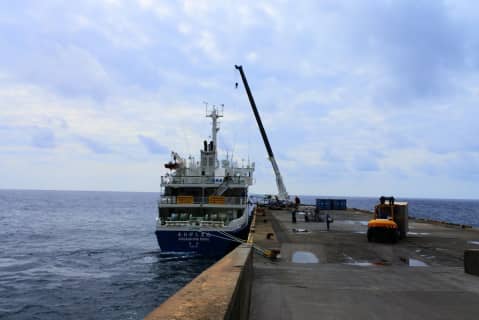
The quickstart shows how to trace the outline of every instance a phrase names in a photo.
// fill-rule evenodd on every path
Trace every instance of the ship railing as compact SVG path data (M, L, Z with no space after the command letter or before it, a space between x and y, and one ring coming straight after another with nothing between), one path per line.
M187 221L165 221L164 224L167 227L187 227L194 226L201 227L220 228L225 226L225 225L224 221L204 221L191 220Z
M201 221L200 224L203 227L224 227L224 221Z
M165 221L165 226L170 227L185 227L190 226L190 222L188 221Z
M248 185L252 184L252 177L247 175L237 176L171 176L161 176L161 185L180 184L207 184L218 185L224 182L225 179L229 179L231 184L235 184Z
M244 205L248 202L246 197L225 196L227 197L219 196L200 197L190 196L162 196L158 202L159 205L166 204L175 204L188 205L192 204L209 205Z

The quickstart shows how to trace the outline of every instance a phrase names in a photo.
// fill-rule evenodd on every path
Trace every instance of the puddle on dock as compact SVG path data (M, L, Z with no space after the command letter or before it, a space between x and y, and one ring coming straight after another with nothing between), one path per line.
M430 235L430 233L424 232L409 232L406 234L411 235Z
M366 234L366 231L355 231L357 232L353 232L356 234Z
M400 257L400 260L405 263L410 267L427 267L430 266L426 263L420 260L411 258Z
M388 266L392 264L389 261L383 260L381 260L372 262L366 261L354 261L354 260L350 262L346 262L343 264L349 265L362 267L379 266Z
M355 260L350 256L343 254L345 257L346 262L342 264L349 265L362 267L379 266L384 266L391 265L391 263L387 260L383 259L374 261L366 261L362 260L362 261Z
M293 228L292 231L296 233L309 233L311 232L307 229L299 228Z
M370 262L365 262L356 261L352 262L348 262L344 264L349 265L364 267L373 266L374 264Z
M479 245L479 241L468 241L469 244Z
M346 224L358 224L363 226L367 226L368 225L368 221L356 220L343 220L342 222Z
M422 257L429 260L435 259L435 256L433 255L425 255L421 254L421 258Z
M342 264L362 267L381 266L389 266L392 264L389 260L383 259L373 261L361 260L355 260L351 257L347 255L345 255L345 260L347 261ZM401 257L399 259L410 267L428 267L430 266L426 263L420 260L411 258Z
M295 263L300 263L304 264L313 263L319 263L319 260L317 256L311 252L305 251L297 251L293 253L292 258L292 262Z
M409 259L408 264L411 267L428 267L428 264L420 260L414 259Z

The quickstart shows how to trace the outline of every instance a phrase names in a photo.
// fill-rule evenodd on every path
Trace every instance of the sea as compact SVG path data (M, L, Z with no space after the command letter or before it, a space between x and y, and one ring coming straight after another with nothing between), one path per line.
M44 191L20 191L0 190L0 319L142 319L151 311L215 261L192 255L165 254L159 251L154 232L156 222L158 193L98 192Z
M0 319L141 319L170 296L196 276L214 263L214 259L193 255L161 253L154 234L159 193L104 192L0 190ZM479 200L425 199L402 199L398 201L409 201L409 215L421 218L471 225L479 227ZM377 202L375 198L339 197L347 199L347 206L371 211ZM300 196L302 203L313 204L318 196Z

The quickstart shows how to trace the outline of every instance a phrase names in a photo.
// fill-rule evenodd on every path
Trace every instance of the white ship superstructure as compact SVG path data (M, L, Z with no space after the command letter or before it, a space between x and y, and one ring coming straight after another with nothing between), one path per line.
M177 152L172 152L172 160L164 166L171 171L161 178L162 193L159 203L159 213L156 232L161 251L197 251L210 254L218 253L223 249L228 250L237 245L230 238L224 236L223 231L234 237L246 238L249 220L248 187L253 184L254 163L247 162L240 165L227 155L225 159L218 160L217 136L219 129L219 120L223 115L223 111L214 106L208 109L206 116L212 119L211 141L203 141L203 147L200 152L200 157L198 161L193 157L183 158Z

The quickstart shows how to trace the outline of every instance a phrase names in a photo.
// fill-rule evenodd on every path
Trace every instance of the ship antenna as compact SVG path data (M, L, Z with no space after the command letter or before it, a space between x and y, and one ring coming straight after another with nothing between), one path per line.
M205 106L205 114L209 113L208 112L208 102L203 101L203 103Z
M207 112L206 117L208 117L212 118L212 135L211 137L213 142L213 146L214 158L216 164L217 162L217 132L220 130L218 124L218 118L224 117L223 116L223 112L219 112L219 109L215 106L217 105L212 105L211 111L209 114L207 106L206 109Z

